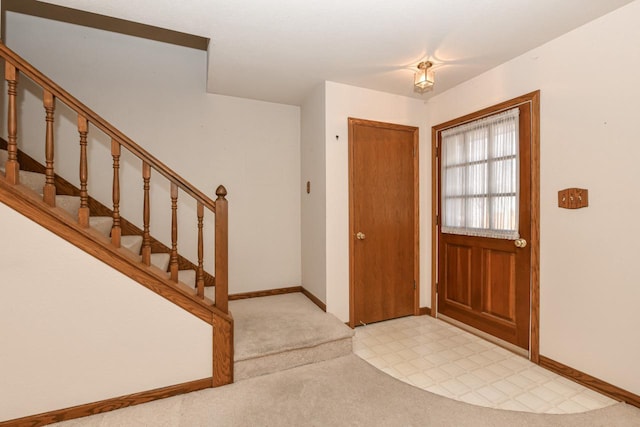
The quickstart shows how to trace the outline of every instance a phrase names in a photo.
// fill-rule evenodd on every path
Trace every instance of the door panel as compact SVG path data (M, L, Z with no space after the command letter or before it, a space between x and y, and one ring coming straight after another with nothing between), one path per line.
M516 315L516 293L515 254L511 252L500 251L488 249L483 249L482 254L482 293L483 297L482 306L482 312L502 319L515 325Z
M437 298L437 312L525 349L529 348L530 311L531 245L521 248L515 246L513 240L443 233L438 226L437 249L438 253L437 272L438 281ZM518 217L520 237L528 242L531 237L531 103L519 104L519 128L518 153L519 177L518 181L519 205ZM438 172L437 181L441 183L440 163L436 163ZM441 203L438 203L438 216L442 214ZM501 199L497 196L494 203L499 204ZM499 159L493 163L503 161Z
M351 322L353 326L413 314L415 310L415 292L417 241L417 201L416 180L417 170L414 157L417 141L417 128L353 119L349 119L350 161L350 207L351 295Z
M471 278L471 269L472 271L471 260L472 260L470 247L455 245L447 245L445 251L445 262L446 268L445 273L447 282L452 284L445 289L447 302L458 304L471 309L471 291L472 287Z

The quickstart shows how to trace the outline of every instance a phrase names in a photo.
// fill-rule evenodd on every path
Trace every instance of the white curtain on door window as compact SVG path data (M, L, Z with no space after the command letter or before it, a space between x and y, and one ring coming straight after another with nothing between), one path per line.
M515 108L510 110L442 131L441 166L441 232L446 233L518 240L519 172L518 150L519 136L519 109Z

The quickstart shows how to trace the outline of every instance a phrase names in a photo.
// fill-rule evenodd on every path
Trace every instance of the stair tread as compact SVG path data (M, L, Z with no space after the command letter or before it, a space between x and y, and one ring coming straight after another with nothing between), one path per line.
M170 256L168 253L152 253L150 261L151 264L164 272L166 272L169 264ZM140 260L142 261L142 256L140 256Z
M178 270L178 281L196 290L196 274L195 270L189 269L183 270ZM210 286L205 288L205 296L215 302L215 286ZM169 277L171 273L167 272L167 277Z
M20 170L19 175L19 179L21 184L41 195L43 194L43 188L45 184L46 180L46 176L42 173ZM4 160L0 166L0 173L6 173L5 164Z
M56 195L56 206L61 208L70 213L73 217L77 217L81 202L80 197L76 196L62 195Z
M140 254L143 239L142 236L136 235L125 235L121 237L121 247L122 247L138 255Z
M195 288L196 284L196 274L195 270L187 269L189 270L179 270L178 273L178 280L183 283L190 286L191 287Z
M90 216L89 221L90 226L98 231L106 237L110 237L113 221L112 217L106 216Z
M166 253L152 253L151 256L151 264L157 267L163 271L167 271L170 259L170 254Z
M22 171L22 169L19 173L19 177L20 183L31 189L41 195L43 194L43 189L46 182L46 178L45 174L37 173L38 172Z
M196 287L196 274L195 270L188 269L186 270L179 270L178 277L179 281L195 289ZM214 301L215 301L215 287L205 287L204 292L206 297Z

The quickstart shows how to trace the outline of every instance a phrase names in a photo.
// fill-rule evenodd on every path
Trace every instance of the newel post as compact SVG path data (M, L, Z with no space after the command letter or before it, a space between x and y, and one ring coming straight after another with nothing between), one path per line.
M220 185L216 191L217 198L215 202L215 299L215 306L223 312L228 314L228 203L226 198L227 192L224 186Z

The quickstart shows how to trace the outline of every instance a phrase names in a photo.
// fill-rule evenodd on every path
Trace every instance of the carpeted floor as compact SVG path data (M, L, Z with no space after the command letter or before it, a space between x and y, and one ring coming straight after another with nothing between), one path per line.
M419 389L392 378L354 355L335 359L245 380L226 387L205 390L56 425L65 427L76 426L107 427L134 426L174 427L219 426L436 426L441 427L480 426L494 427L535 426L581 427L600 426L640 426L640 409L620 403L606 408L585 413L565 415L532 414L479 407L445 398Z

